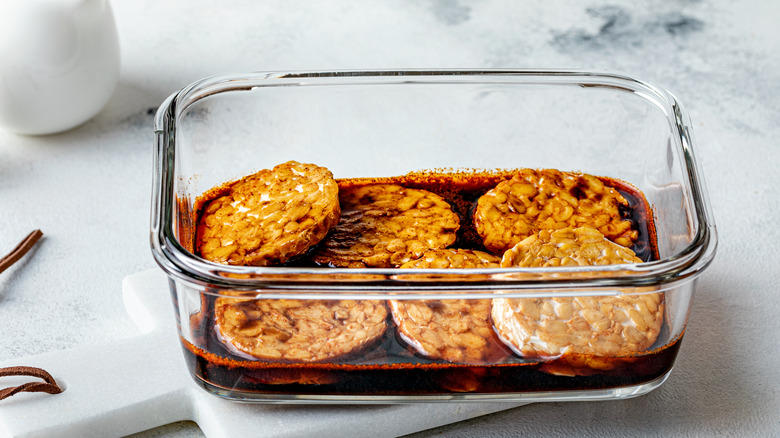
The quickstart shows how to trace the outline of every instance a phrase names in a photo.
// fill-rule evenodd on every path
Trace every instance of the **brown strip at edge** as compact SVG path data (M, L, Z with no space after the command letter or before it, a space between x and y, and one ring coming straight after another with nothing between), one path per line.
M9 253L0 260L0 273L1 273L12 265L28 252L42 236L43 234L38 228L32 232Z
M15 367L0 368L0 377L13 376L29 376L42 379L46 383L38 382L30 382L14 387L0 389L0 400L7 398L21 392L44 392L50 394L57 394L63 391L56 383L53 377L46 371L40 368L25 366L13 366Z
M4 399L20 392L43 392L51 394L57 394L63 391L56 383L53 377L46 371L40 368L25 366L15 366L13 367L0 368L0 377L13 376L29 376L42 379L45 383L37 382L30 382L14 387L0 389L0 400ZM28 252L42 236L44 234L39 230L34 230L8 254L0 260L0 273L12 265Z

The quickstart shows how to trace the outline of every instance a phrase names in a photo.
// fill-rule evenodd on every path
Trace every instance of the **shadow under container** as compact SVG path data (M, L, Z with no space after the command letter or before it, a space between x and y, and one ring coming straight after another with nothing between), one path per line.
M503 70L455 71L410 70L406 71L254 73L203 79L173 94L161 106L155 119L156 149L150 242L155 259L168 276L180 335L190 374L201 387L226 399L280 403L370 403L495 400L520 401L601 400L638 396L660 386L671 372L685 329L698 278L714 257L717 237L700 168L695 158L689 119L674 96L662 88L618 74L572 71ZM499 169L546 168L582 172L626 183L648 209L649 242L655 255L638 264L545 268L429 269L354 269L308 266L254 267L213 264L193 254L197 200L209 189L290 160L327 167L337 179L395 177L422 170L450 174ZM495 354L477 363L431 359L417 353L399 333L389 312L384 336L360 352L330 361L308 362L262 360L240 352L222 340L214 324L214 303L221 297L241 296L247 299L353 300L475 300L627 297L661 293L664 317L658 338L647 349L628 355L566 355L555 357L525 357L496 338Z

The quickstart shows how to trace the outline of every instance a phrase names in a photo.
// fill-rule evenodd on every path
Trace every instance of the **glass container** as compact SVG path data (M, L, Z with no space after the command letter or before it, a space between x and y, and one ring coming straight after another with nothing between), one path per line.
M714 258L717 236L700 167L696 159L690 121L676 97L660 87L619 74L581 71L506 70L408 70L400 71L266 72L211 77L191 84L170 96L161 106L155 118L156 149L151 220L151 248L156 261L168 276L184 355L193 379L206 390L230 400L283 403L368 403L496 400L521 401L600 400L638 396L660 386L670 373L682 341L698 278ZM615 182L635 196L633 203L646 206L651 252L641 263L575 267L448 269L336 268L304 264L262 267L225 265L207 261L194 253L199 206L210 189L291 160L327 167L338 180L428 175L463 176L528 168L582 172ZM358 351L328 360L303 361L262 359L239 351L221 336L215 324L215 304L219 299L264 300L298 300L305 305L323 300L374 300L389 309L389 302L460 300L469 305L502 301L544 303L660 295L662 305L660 330L653 344L632 353L525 355L493 333L490 352L478 360L433 358L416 348L388 310L385 333ZM496 331L495 320L488 318L490 329Z

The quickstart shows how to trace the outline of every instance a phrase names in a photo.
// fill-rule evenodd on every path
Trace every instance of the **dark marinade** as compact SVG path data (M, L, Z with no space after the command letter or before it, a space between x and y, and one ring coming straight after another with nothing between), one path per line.
M681 336L664 345L661 341L670 339L666 322L655 345L649 350L627 357L599 357L599 361L610 363L607 371L573 366L567 356L553 359L523 358L514 354L496 338L492 344L491 362L482 364L459 364L425 358L414 353L396 333L392 317L388 315L388 328L383 338L369 350L358 355L326 363L288 363L254 360L230 348L218 337L214 319L214 295L202 293L202 312L191 316L189 321L194 343L182 339L186 362L192 374L205 385L215 390L281 395L344 395L381 396L521 393L519 392L605 389L637 385L655 380L670 371L679 348ZM339 186L384 183L398 184L405 187L423 189L439 194L449 202L461 218L461 226L454 247L481 250L485 250L471 220L471 212L478 198L502 180L510 177L511 173L463 174L417 173L395 178L339 180ZM657 259L653 221L648 204L640 192L628 184L608 178L601 178L604 183L620 191L630 205L620 212L639 231L639 238L632 248L644 262ZM304 257L290 264L297 266L308 266L313 264Z

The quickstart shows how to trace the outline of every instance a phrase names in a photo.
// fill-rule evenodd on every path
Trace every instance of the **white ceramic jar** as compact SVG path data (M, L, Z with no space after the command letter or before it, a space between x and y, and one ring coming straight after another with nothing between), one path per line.
M113 15L108 0L1 0L0 5L0 128L22 134L50 134L70 129L88 120L102 109L114 92L119 74L119 43Z

